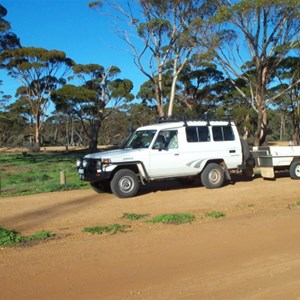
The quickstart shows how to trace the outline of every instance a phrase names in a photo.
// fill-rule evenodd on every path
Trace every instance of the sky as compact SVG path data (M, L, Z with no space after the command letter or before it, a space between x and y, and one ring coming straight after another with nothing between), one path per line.
M108 17L101 15L88 7L88 3L92 0L0 0L0 4L6 8L8 12L5 18L11 24L11 31L17 35L20 39L22 47L40 47L50 50L54 49L64 51L68 57L72 59L79 64L86 64L93 63L101 65L106 68L112 65L116 66L121 69L120 78L126 78L131 80L134 85L133 93L136 94L140 86L146 79L133 63L133 57L127 44L116 36L114 27ZM16 88L20 85L17 81L6 76L7 72L4 70L0 70L0 79L4 82L0 88L6 94L14 96Z

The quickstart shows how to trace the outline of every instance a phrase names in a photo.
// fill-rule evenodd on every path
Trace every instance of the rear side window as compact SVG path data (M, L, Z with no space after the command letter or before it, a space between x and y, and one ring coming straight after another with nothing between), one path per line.
M210 141L210 137L208 127L206 126L189 126L187 127L186 128L186 132L187 142L193 143L194 142L205 142Z
M233 131L231 126L214 126L212 127L213 137L214 141L232 141L234 140L234 136Z

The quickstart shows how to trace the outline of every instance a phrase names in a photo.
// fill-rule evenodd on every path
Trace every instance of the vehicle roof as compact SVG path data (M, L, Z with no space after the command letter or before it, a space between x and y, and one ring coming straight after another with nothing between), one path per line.
M140 127L136 130L156 130L169 129L173 129L182 127L186 126L186 124L189 126L214 126L212 125L219 126L224 126L228 125L228 121L208 121L210 122L204 121L197 120L193 121L188 121L164 122L159 123ZM235 126L234 122L230 122L231 126Z

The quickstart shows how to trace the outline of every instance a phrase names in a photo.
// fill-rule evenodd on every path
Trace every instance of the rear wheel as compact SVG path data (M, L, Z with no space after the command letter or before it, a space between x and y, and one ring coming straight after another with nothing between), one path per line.
M132 171L128 169L123 169L116 172L110 184L111 189L114 195L115 195L120 198L125 198L134 197L137 193L139 189L139 181L136 174Z
M300 161L296 161L291 164L289 169L290 175L292 179L300 179Z
M201 179L202 183L205 187L210 189L217 188L221 187L223 185L225 178L225 176L223 168L219 165L215 163L211 163L207 165L201 174Z

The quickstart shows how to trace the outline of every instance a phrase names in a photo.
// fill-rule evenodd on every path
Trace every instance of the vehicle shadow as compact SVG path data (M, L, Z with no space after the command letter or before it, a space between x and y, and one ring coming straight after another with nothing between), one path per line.
M151 182L144 186L141 186L138 196L144 195L152 193L155 193L159 191L177 190L192 189L198 188L200 187L205 188L203 185L199 175L199 178L192 182L187 183L189 182L184 183L177 179L176 178L172 179L163 180L155 181ZM252 177L248 177L241 174L231 174L231 180L225 180L224 185L224 186L233 185L239 182L250 182L259 178L261 177L258 175L256 175Z

